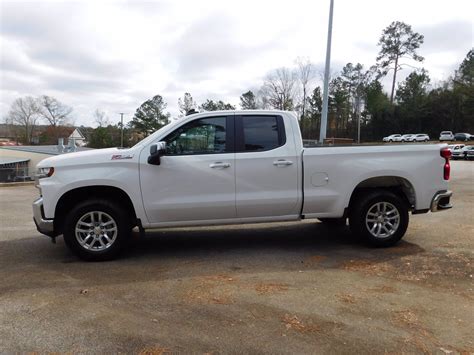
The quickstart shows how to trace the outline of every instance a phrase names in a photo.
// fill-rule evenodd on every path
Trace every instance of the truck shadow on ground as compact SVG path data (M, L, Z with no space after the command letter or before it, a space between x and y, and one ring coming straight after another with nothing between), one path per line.
M58 238L58 245L51 245L46 238L25 239L1 242L0 274L7 275L5 286L11 281L10 287L21 288L52 286L63 283L68 284L73 280L90 284L117 284L135 281L155 281L220 274L272 272L343 268L357 261L374 264L397 263L403 257L423 253L424 249L415 244L403 241L391 248L379 249L370 247L354 238L347 227L328 227L320 223L293 223L276 225L230 226L208 228L150 231L142 239L135 235L131 248L125 252L120 259L103 263L90 263L79 260L66 249L62 238ZM30 283L21 285L14 282L25 273L30 274ZM31 277L37 273L38 278Z
M124 255L126 259L175 256L201 256L222 254L233 255L244 251L246 255L261 255L267 253L286 253L295 254L321 253L326 254L342 252L346 255L350 250L356 254L377 255L381 249L372 248L352 235L348 227L329 227L317 222L301 224L297 223L261 226L259 225L238 227L234 226L215 227L211 229L162 230L147 232L144 238L135 239L132 249Z

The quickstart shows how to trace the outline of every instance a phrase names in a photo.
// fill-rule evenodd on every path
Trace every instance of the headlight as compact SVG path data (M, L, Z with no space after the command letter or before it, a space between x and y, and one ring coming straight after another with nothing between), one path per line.
M50 167L46 168L39 168L36 173L35 176L35 186L39 188L39 180L43 178L51 177L54 173L54 169L53 167Z
M52 167L48 167L50 168L39 168L37 172L37 175L40 177L38 178L48 177L52 176L54 173L54 168Z

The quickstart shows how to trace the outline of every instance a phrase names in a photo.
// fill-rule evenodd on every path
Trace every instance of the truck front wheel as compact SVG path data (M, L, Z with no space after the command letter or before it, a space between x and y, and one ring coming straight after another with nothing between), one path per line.
M119 205L114 202L99 199L85 201L72 208L71 212L67 216L64 227L64 239L66 244L74 254L82 259L90 261L101 261L113 259L120 253L130 238L131 230L131 224L127 215Z
M389 191L380 189L375 189L371 191L366 189L367 193L361 193L351 206L349 218L349 224L352 232L361 237L370 244L377 247L387 247L396 244L404 235L407 229L409 220L408 209L407 203L399 196Z

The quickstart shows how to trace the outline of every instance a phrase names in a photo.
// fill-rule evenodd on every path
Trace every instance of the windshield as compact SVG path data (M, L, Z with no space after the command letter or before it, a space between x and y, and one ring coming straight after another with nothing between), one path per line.
M172 127L173 127L179 123L180 121L179 119L175 118L176 119L171 119L171 121L167 124L156 131L142 140L135 144L132 148L136 148L141 146L146 145L150 142L154 141L155 140L157 136L161 135L161 131L162 132L166 131Z

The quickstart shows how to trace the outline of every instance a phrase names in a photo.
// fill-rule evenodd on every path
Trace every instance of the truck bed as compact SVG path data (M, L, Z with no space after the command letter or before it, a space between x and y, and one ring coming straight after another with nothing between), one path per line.
M413 209L418 210L428 209L433 197L436 192L447 188L447 183L443 178L443 168L445 161L440 155L440 150L447 144L382 145L336 146L323 146L312 148L304 148L302 155L304 169L303 173L304 179L303 185L304 199L303 214L310 217L333 217L342 216L349 203L352 192L356 187L380 185L389 186L395 181L403 183L407 190L414 191ZM377 180L377 176L384 177Z

